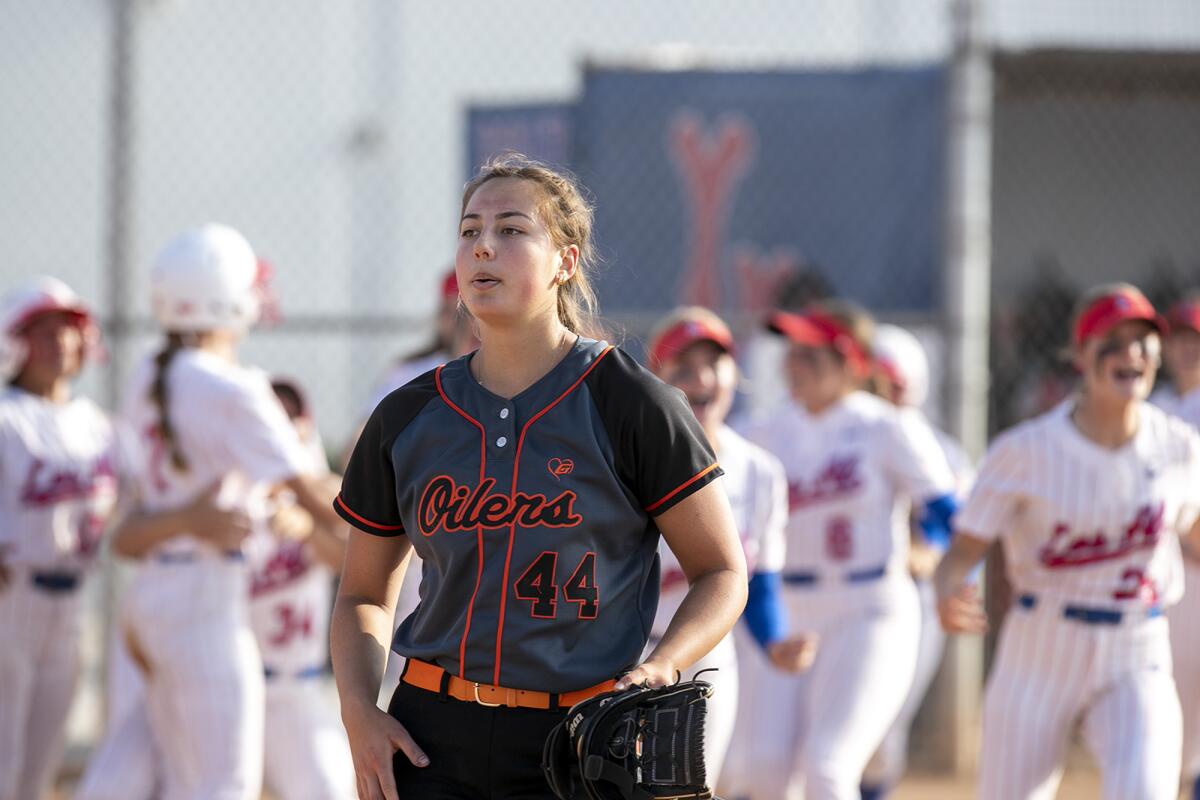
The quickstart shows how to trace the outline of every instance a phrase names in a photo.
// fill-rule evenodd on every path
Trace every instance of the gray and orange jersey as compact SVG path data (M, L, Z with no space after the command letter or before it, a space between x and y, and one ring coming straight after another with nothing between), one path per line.
M636 663L648 639L658 599L659 573L657 516L723 474L711 448L681 392L659 381L622 350L581 337L568 355L536 384L509 400L488 392L470 375L469 355L433 370L389 395L372 414L354 450L335 508L351 525L378 536L408 535L423 564L420 606L398 628L392 649L405 656L430 661L467 680L525 689L565 693L608 680Z

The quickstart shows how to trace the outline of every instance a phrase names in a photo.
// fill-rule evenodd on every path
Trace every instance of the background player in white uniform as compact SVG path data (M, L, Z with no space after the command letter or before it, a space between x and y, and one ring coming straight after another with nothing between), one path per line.
M295 507L285 492L274 501L286 505L274 517L275 526L266 526L246 544L250 563L251 623L260 647L266 679L265 748L264 776L266 788L281 800L338 800L355 797L355 778L349 746L334 703L320 679L327 675L329 618L331 613L333 570L340 570L345 547L341 526L332 530L315 524L311 516ZM324 450L303 394L295 384L277 379L271 382L310 455L312 474L330 477Z
M344 542L336 532L315 524L313 518L297 506L286 491L273 498L274 515L243 522L256 530L245 544L249 565L250 620L262 655L266 683L265 704L264 784L279 800L335 800L354 796L354 775L348 745L331 697L322 688L320 678L327 674L329 620L333 574L344 556ZM162 783L162 762L153 740L145 705L145 681L119 637L110 660L108 733L92 757L76 791L75 800L152 800ZM328 474L325 452L302 392L291 382L277 379L271 383L311 459L313 476ZM203 526L217 528L228 513L211 504L206 494L194 504L184 527Z
M1194 800L1200 800L1200 623L1200 552L1184 544L1185 581L1184 594L1180 601L1168 611L1175 677L1183 718L1183 751L1182 774ZM1164 362L1172 381L1171 387L1158 390L1150 399L1164 409L1200 429L1200 297L1193 295L1172 307L1167 316L1170 330L1163 347Z
M318 518L327 518L321 490L304 476L310 462L264 375L236 364L236 346L257 315L256 257L242 236L228 227L209 225L177 236L158 256L151 275L154 313L167 336L164 349L136 369L125 399L124 419L143 440L145 453L140 473L140 510L126 518L114 538L114 549L122 555L145 558L123 601L122 624L134 653L147 671L147 707L155 744L163 760L166 798L256 798L262 783L263 665L248 622L245 564L240 547L247 530L233 529L222 536L202 540L168 513L216 486L221 504L251 510L273 486L286 485L305 509Z
M940 616L950 632L979 632L987 628L984 612L968 576L995 539L1003 541L1015 602L1004 620L985 697L979 796L985 800L1039 800L1055 796L1072 730L1079 721L1102 774L1104 797L1110 800L1172 800L1177 797L1181 742L1180 710L1173 681L1167 622L1161 610L1179 598L1181 583L1180 533L1193 538L1200 481L1200 437L1185 423L1146 403L1158 367L1161 323L1149 301L1133 286L1113 283L1087 294L1073 322L1073 359L1083 379L1079 393L1056 408L997 437L987 453L970 496L956 519L956 534L936 573Z
M785 543L783 528L786 518L786 483L779 460L734 432L724 422L732 405L737 379L732 333L719 317L706 309L693 307L676 310L657 325L648 344L648 362L658 377L683 391L694 414L701 423L726 472L726 488L752 577L748 612L775 665L794 672L807 665L810 648L803 648L804 642L783 642L778 576L783 564ZM728 787L731 781L721 782L722 766L732 739L739 710L739 657L732 632L691 668L694 673L715 669L702 677L717 689L708 705L704 743L709 785ZM665 545L660 545L662 586L648 651L658 643L686 595L687 581L677 559ZM757 627L758 620L767 620L767 629ZM740 775L744 785L752 776Z
M72 396L71 381L81 371L89 346L96 345L97 332L87 308L68 286L52 278L41 278L8 294L0 303L0 374L5 384L0 403L0 605L0 800L37 800L50 788L62 749L64 725L77 687L82 616L81 587L118 494L116 434L104 413L87 398Z
M809 673L791 681L763 680L758 702L775 710L776 730L759 738L756 748L764 762L757 772L788 778L787 788L765 784L755 789L755 798L805 797L811 800L858 799L862 770L902 706L914 674L920 622L917 594L908 573L910 499L921 510L926 529L945 531L953 508L953 479L941 449L927 425L914 425L886 401L860 390L870 368L871 319L851 304L831 302L809 308L803 315L776 313L768 326L791 341L786 364L794 401L752 427L749 437L781 459L790 485L784 593L793 634L818 637L816 659ZM790 716L779 712L784 706L796 709Z
M865 770L861 792L864 800L882 798L899 783L907 767L909 730L940 664L944 645L944 635L937 614L936 594L931 581L934 568L949 541L930 543L914 529L909 558L909 570L914 579L920 599L921 625L916 668L913 682L903 706ZM873 344L876 392L899 408L901 414L911 419L913 424L930 424L921 409L928 395L929 369L926 353L918 339L910 332L897 326L884 324L877 327ZM933 429L956 479L955 493L958 498L964 497L972 476L971 464L961 446L941 430Z

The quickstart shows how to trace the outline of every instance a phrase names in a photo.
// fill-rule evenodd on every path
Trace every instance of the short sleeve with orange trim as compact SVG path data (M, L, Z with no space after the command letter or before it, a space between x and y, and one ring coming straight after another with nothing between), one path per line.
M604 425L615 448L617 473L636 498L642 509L653 516L661 514L723 474L710 443L681 391L664 383L619 349L603 362L587 380Z
M346 522L367 533L390 537L405 533L397 500L397 482L391 450L398 436L436 395L432 371L389 394L376 408L363 428L346 469L341 490L334 503L335 510Z

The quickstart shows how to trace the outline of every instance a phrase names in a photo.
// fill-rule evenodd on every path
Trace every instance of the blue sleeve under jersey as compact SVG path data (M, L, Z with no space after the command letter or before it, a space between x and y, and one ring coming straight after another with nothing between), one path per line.
M925 540L932 546L940 551L944 552L949 546L952 533L952 518L958 508L958 502L953 495L947 494L928 501L925 505L919 518L918 523L923 533Z
M783 609L781 597L782 578L780 572L755 572L749 583L748 599L743 614L743 618L753 637L764 650L772 643L784 638L786 627L786 619Z

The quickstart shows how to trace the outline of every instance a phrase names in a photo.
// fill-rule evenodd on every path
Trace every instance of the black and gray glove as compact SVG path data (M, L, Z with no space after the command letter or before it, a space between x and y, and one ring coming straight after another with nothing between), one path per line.
M704 757L704 734L707 699L713 694L712 684L694 679L661 688L631 687L621 691L601 694L572 706L564 722L552 730L543 748L543 769L550 787L560 800L656 800L663 798L710 800L714 793L707 787Z

